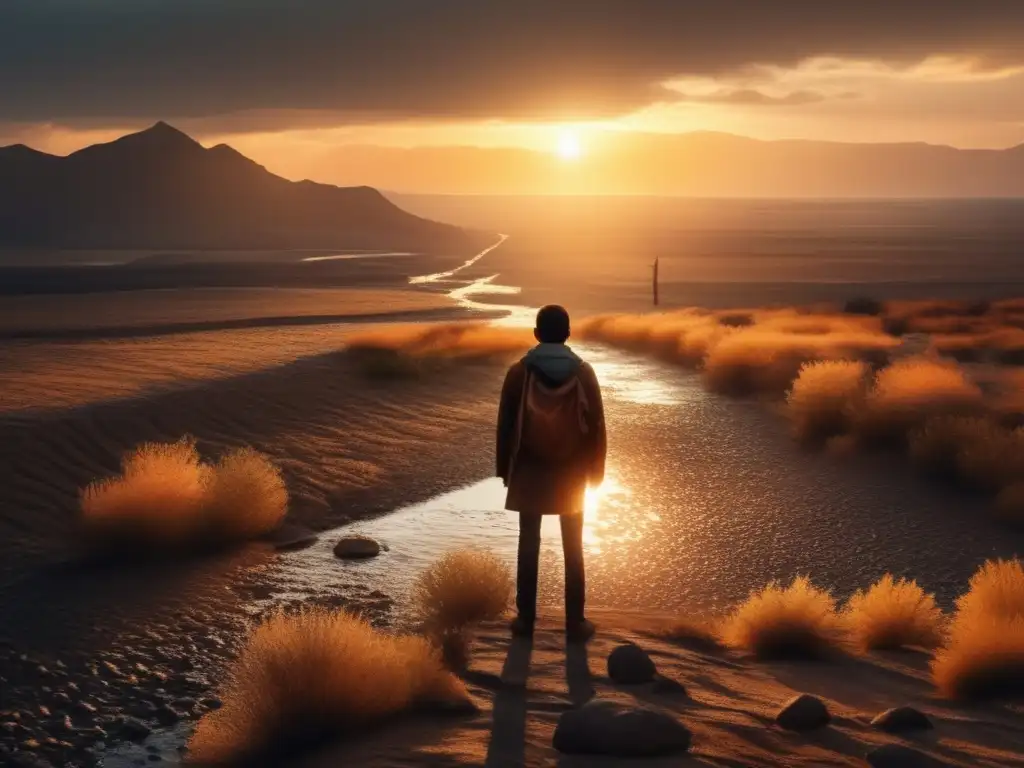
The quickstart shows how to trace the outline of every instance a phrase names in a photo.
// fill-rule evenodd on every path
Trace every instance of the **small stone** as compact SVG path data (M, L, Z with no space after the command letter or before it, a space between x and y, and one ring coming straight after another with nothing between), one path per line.
M128 717L123 719L120 723L118 730L118 735L122 738L131 741L142 741L150 735L151 729L144 723L137 719Z
M79 701L74 706L75 709L83 714L92 715L96 714L97 708L92 704L86 701Z
M928 730L933 728L931 721L926 715L918 710L908 706L904 706L887 710L874 718L871 722L871 726L890 733L900 733L918 730Z
M218 697L205 697L198 702L205 708L211 710L219 709L223 706L223 702Z
M655 664L647 653L641 648L635 644L630 643L615 648L608 657L607 665L609 677L616 683L624 685L635 685L647 683L654 680L656 672Z
M71 699L69 695L62 691L58 691L52 695L52 700L57 707L64 708L71 705Z
M616 702L604 700L592 700L580 708L566 711L560 716L555 730L553 742L555 749L565 754L582 754L621 757L649 757L681 753L689 750L692 739L690 731L670 714L649 708L629 706Z
M336 544L334 548L335 556L342 559L359 559L377 557L381 551L381 545L373 539L368 537L355 535L342 538Z
M831 716L824 702L816 697L807 694L803 694L792 699L786 703L776 716L775 721L781 728L794 731L808 731L825 727L831 720Z
M38 706L38 712L40 716L44 718L48 718L52 716L52 714L48 707L43 705Z
M871 768L940 768L946 764L912 748L899 744L887 744L872 750L867 754L866 759Z

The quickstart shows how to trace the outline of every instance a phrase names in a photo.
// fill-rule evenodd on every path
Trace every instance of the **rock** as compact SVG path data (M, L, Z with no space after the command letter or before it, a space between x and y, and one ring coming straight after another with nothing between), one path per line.
M656 672L655 664L647 653L637 645L630 643L615 648L608 657L607 664L609 677L616 683L626 685L635 685L647 683L654 680Z
M52 700L56 708L65 708L71 705L71 700L67 693L62 691L58 691L52 695Z
M343 559L355 559L370 558L378 556L382 550L379 543L368 537L355 535L342 538L336 544L334 548L334 555Z
M167 726L172 725L178 722L182 719L182 715L172 707L166 704L157 708L155 714L156 719L163 725Z
M905 706L887 710L874 718L871 722L871 726L890 733L901 733L918 730L928 730L933 728L931 721L925 714L911 707Z
M689 730L668 713L644 707L628 706L617 702L602 700L592 700L582 707L564 712L559 719L555 730L553 742L555 749L565 754L581 754L623 757L644 757L674 754L688 751L692 738Z
M200 705L205 708L211 710L219 709L224 705L220 698L210 696L212 697L206 697L200 700Z
M909 747L899 744L887 744L874 749L867 754L866 759L868 764L874 768L940 768L945 764L923 753Z
M807 694L803 694L792 699L786 703L776 716L775 721L781 728L794 731L806 731L818 729L826 726L831 720L831 716L824 702L816 697Z
M120 738L131 741L142 741L150 735L151 729L146 724L135 718L127 717L120 722L117 733Z

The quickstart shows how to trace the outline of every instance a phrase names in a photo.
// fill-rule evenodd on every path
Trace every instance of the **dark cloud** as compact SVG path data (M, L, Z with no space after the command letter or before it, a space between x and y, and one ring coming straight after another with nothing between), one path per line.
M369 119L476 117L563 118L610 115L679 96L657 85L669 77L719 74L758 64L788 65L814 55L880 58L899 63L937 54L969 56L980 67L1024 62L1024 3L1019 0L963 0L827 2L819 0L746 0L437 0L26 0L0 3L0 120L24 122L205 117L239 111L317 110Z

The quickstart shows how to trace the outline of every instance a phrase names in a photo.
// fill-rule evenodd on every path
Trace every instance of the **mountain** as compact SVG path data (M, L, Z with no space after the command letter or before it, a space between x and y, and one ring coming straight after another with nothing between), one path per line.
M494 236L431 221L406 213L370 187L342 188L308 181L292 182L275 175L224 144L207 149L182 132L162 122L109 143L90 146L65 157L52 156L21 145L0 148L0 246L115 249L153 248L158 249L393 249L426 252L470 253L494 241Z
M400 148L373 146L342 146L325 149L314 155L289 160L295 165L278 169L287 176L315 168L319 178L341 184L358 177L390 191L436 194L533 194L537 193L769 198L951 198L1024 196L1024 145L1004 150L975 150L917 143L895 144L847 143L792 140L764 141L724 133L648 134L629 132L581 134L585 154L577 161L564 161L551 152L519 148L489 148L454 146Z

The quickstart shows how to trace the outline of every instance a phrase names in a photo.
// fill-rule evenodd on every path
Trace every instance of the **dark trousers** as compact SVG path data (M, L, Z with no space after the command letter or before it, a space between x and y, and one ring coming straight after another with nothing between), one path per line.
M519 616L528 621L534 621L536 608L542 515L520 513L520 531L518 553L517 588L516 606ZM565 566L565 599L566 619L568 623L580 622L584 617L585 581L583 550L583 514L560 516L561 534Z

